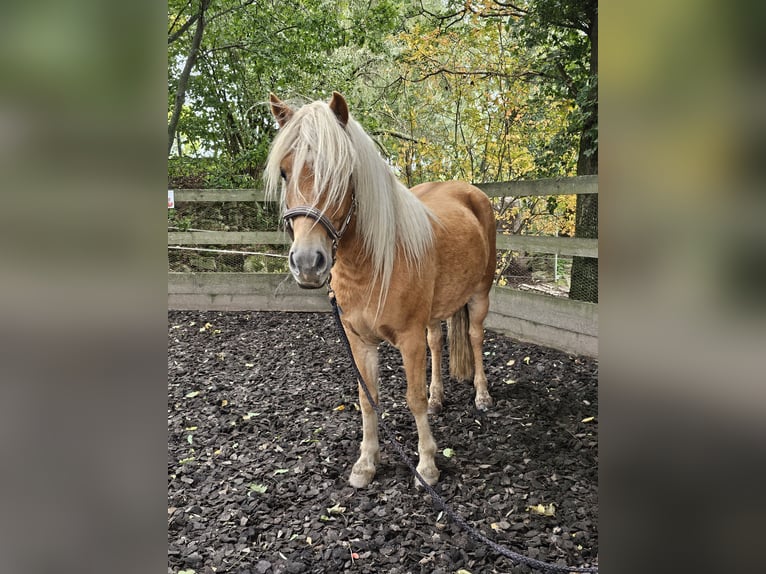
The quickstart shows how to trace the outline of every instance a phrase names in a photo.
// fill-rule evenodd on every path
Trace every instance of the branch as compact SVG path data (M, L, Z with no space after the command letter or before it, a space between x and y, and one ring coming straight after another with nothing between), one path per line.
M177 13L168 31L169 34L175 27L182 14L186 8L190 6L191 2L191 0L187 0L187 2L185 6Z
M176 40L198 20L201 16L202 12L198 11L185 22L180 29L171 35L168 36L168 44L170 44Z
M208 18L208 23L220 17L229 13L246 7L254 3L256 0L248 0L242 4L233 7L213 15Z
M440 74L449 74L459 76L470 76L493 77L512 78L512 76L508 74L499 72L482 70L482 71L453 70L443 67L441 67L433 71L425 74L420 78L409 80L415 83L421 82L433 76Z
M495 0L495 3L501 6L505 7L509 7L518 12L523 14L527 14L530 12L529 11L520 7L512 2L504 2L499 0Z
M376 130L370 132L369 131L370 135L378 136L382 135L394 137L402 140L420 144L424 144L427 143L423 140L419 140L407 135L402 133L389 130Z

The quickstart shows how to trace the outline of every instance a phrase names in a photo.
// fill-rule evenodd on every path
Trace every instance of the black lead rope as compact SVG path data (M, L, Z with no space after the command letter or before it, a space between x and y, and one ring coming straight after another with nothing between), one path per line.
M378 417L379 425L389 442L394 448L405 463L439 508L445 512L450 518L454 522L476 539L486 544L496 552L519 564L523 564L535 569L553 572L567 572L598 573L598 567L574 567L552 564L525 556L509 549L489 539L449 507L446 502L424 479L417 470L415 466L380 415L379 405L374 401L354 359L348 338L340 318L340 310L333 291L329 286L328 280L329 297L333 308L334 318L344 346L351 360L355 375L369 402Z

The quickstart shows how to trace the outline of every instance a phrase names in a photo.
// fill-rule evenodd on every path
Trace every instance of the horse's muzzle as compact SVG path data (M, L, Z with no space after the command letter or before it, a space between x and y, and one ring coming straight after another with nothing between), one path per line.
M316 289L321 287L325 284L329 277L332 263L331 258L320 249L294 249L290 249L289 260L289 268L294 278L300 287L306 289Z

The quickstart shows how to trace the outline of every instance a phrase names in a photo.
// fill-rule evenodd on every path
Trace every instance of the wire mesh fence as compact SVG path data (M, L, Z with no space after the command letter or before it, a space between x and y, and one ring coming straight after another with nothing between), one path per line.
M168 245L168 270L174 272L271 272L276 273L287 272L287 246L268 244L230 245L216 245L213 243L202 246L198 245ZM280 217L277 207L270 203L246 202L223 202L201 203L183 202L168 211L168 231L204 233L209 232L231 232L272 231L278 228Z

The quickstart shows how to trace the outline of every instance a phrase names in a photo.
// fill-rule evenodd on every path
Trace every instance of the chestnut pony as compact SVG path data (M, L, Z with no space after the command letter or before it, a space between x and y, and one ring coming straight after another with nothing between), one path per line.
M407 382L406 400L417 424L419 461L417 469L429 484L435 484L440 476L434 460L436 445L429 426L428 413L440 412L444 399L441 371L442 339L441 320L447 319L451 376L465 381L473 375L476 408L485 410L492 405L482 361L483 330L496 263L494 214L486 194L466 182L426 182L408 190L378 153L374 142L351 116L345 99L336 92L329 103L317 101L295 109L271 94L271 110L280 128L271 148L264 177L268 195L281 198L286 228L293 240L289 253L289 269L301 288L319 288L329 281L342 311L342 320L357 364L374 400L378 401L378 346L384 339L401 351ZM377 417L360 387L359 394L363 426L360 458L353 466L349 481L356 488L370 484L380 459ZM426 387L426 343L433 357L429 400Z

